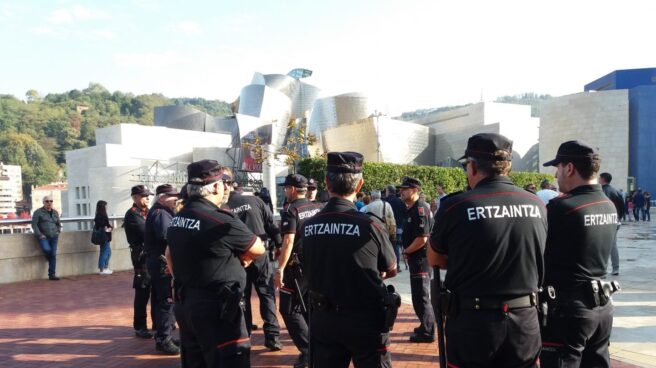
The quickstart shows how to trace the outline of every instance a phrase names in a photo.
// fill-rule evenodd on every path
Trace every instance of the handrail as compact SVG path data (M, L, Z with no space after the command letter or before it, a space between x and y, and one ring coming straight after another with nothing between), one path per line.
M5 225L12 225L31 224L32 220L31 218L27 219L0 219L0 226ZM87 217L72 217L60 218L60 223L67 223L87 221L93 221L94 217L85 216ZM123 220L124 216L118 216L108 216L108 219L114 221L119 220Z

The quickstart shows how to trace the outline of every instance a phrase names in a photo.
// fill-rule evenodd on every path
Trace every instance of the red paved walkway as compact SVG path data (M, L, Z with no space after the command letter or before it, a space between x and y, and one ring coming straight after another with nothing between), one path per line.
M0 286L0 367L21 368L54 367L122 367L156 368L179 367L178 358L154 354L154 340L142 340L133 337L131 273L123 272L108 276L95 275L67 278L57 282L44 280ZM405 304L401 310L392 337L392 350L394 367L406 367L437 366L436 344L415 344L406 342L417 322L411 307ZM286 348L279 352L270 352L263 347L263 336L260 328L253 336L252 367L290 367L298 354L285 330L281 336ZM626 368L634 366L613 361L613 368ZM258 326L262 322L256 315ZM258 310L254 299L254 311Z

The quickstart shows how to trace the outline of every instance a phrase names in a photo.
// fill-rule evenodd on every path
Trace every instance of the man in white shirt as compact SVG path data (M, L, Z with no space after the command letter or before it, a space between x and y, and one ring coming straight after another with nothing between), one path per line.
M559 193L551 189L551 185L549 181L546 179L541 182L540 188L542 189L535 194L543 201L545 205L552 199L558 197Z
M392 207L389 203L381 200L381 191L371 191L371 197L372 201L367 205L361 209L361 212L370 213L376 216L384 222L387 226L388 234L396 234L396 224Z

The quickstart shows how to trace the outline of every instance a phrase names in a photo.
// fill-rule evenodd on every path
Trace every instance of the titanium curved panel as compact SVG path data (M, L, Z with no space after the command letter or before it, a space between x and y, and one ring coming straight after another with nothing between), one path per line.
M316 135L317 137L321 137L321 133L327 129L354 122L358 120L366 118L370 115L367 96L359 93L348 93L340 95L327 97L316 100L312 113L309 120L309 132Z
M185 106L174 105L172 106L167 106L155 107L154 112L154 125L159 126L176 129L181 129L199 131L204 131L206 122L211 121L213 117L196 109Z
M432 164L434 155L432 148L429 128L416 124L382 117L378 118L370 117L351 124L345 124L325 130L323 134L323 141L327 151L356 151L362 153L366 161L375 162L382 162L402 164Z

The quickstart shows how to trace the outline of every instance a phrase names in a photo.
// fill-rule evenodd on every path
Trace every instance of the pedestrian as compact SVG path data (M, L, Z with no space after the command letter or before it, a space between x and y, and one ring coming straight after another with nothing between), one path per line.
M388 308L395 308L394 303L388 303L388 293L382 279L395 276L397 264L385 225L377 216L370 216L358 212L353 202L356 193L363 185L362 170L363 156L355 152L328 152L327 157L326 181L330 199L321 212L304 223L300 232L304 236L303 247L312 308L310 320L312 348L312 366L316 368L347 368L352 360L354 367L391 367L389 327L386 323L385 313ZM380 192L374 190L369 208L378 201L388 208L388 203L380 201Z
M146 255L144 251L144 238L147 214L150 201L150 196L153 194L146 185L139 185L131 187L131 198L133 202L132 206L126 211L124 218L123 225L130 251L131 260L134 274L132 286L134 290L133 313L133 327L135 331L135 336L140 338L149 339L154 336L149 332L147 325L147 306L152 293L151 283L151 279L146 266ZM151 303L151 327L155 325L154 318L155 314L153 301Z
M246 282L244 286L245 302L245 320L249 336L252 329L251 291L254 287L260 302L260 314L264 323L264 344L270 351L280 351L283 347L280 341L280 326L276 314L275 289L273 278L274 270L270 261L269 253L265 253L254 260L246 269ZM257 235L265 245L271 240L271 248L280 248L282 244L280 231L274 222L273 215L267 205L259 197L243 195L240 186L236 190L229 192L227 207L246 225L249 230ZM224 181L228 182L232 181L232 176L224 175Z
M110 275L114 272L109 267L109 261L111 257L111 243L113 226L110 224L106 208L108 203L102 199L97 202L94 223L94 230L97 231L103 232L105 235L100 246L98 265L100 275Z
M421 189L421 181L406 176L399 188L401 195L406 207L405 222L402 237L403 255L407 260L410 271L410 282L413 308L419 320L420 324L409 338L410 342L425 343L434 342L435 328L435 316L429 300L430 270L427 258L426 248L427 242L433 223L429 207L419 196Z
M365 194L361 192L360 192L356 194L355 204L357 208L359 212L361 209L365 204L363 201Z
M402 200L396 195L397 193L395 186L389 184L386 189L386 197L383 199L390 204L393 211L396 227L396 235L394 240L390 238L394 247L395 254L397 261L397 272L402 272L400 264L402 260L401 254L402 244L402 235L405 222L405 217L406 207Z
M552 199L558 197L559 193L552 189L552 185L549 181L548 179L544 179L541 183L540 186L541 188L536 194L543 202L545 205Z
M43 206L35 211L32 216L32 229L37 239L43 253L48 263L48 276L49 280L56 281L60 279L56 275L56 261L58 238L62 228L59 213L53 207L53 199L50 195L43 198Z
M162 184L156 188L156 202L148 212L145 225L144 244L144 250L147 256L146 263L151 280L151 286L153 290L153 297L150 303L154 304L155 316L155 334L156 350L168 355L176 355L180 353L179 342L173 339L171 334L175 320L173 314L173 304L171 283L172 279L169 267L164 256L168 244L167 239L167 230L172 220L179 193L175 187L170 184Z
M260 194L259 196L263 201L269 208L272 213L274 212L274 207L271 198L268 188L264 187L260 190Z
M640 221L641 219L641 214L642 216L642 221L645 221L644 209L645 207L645 200L644 195L641 188L638 188L635 193L633 197L634 209L633 207L634 215L636 221Z
M515 186L508 176L512 166L512 141L499 134L481 133L469 138L463 159L470 190L443 198L430 239L430 264L447 270L445 284L449 301L446 310L446 348L449 367L536 367L541 345L536 306L536 294L543 278L543 253L546 239L547 227L545 206L538 197Z
M536 188L535 184L531 183L528 183L530 184L525 185L524 189L529 192L531 193L536 194Z
M651 192L646 191L644 192L645 204L645 213L646 221L650 221L650 210L652 203L652 197L650 193Z
M278 269L274 277L275 283L280 292L280 304L279 309L292 340L300 353L294 364L294 368L307 368L309 348L307 284L303 274L302 234L299 232L302 224L321 210L322 204L311 202L306 199L307 185L307 179L299 174L289 174L280 186L284 186L285 195L289 203L287 209L281 213L281 231L283 238L283 243L278 261Z
M567 141L560 145L555 159L544 163L544 167L555 166L559 189L567 195L551 201L547 206L549 228L545 253L545 286L555 288L556 304L554 309L550 308L546 327L542 328L543 349L540 357L541 367L610 367L608 346L612 327L613 313L612 293L617 289L617 283L602 280L606 273L609 256L616 236L619 219L616 207L606 196L597 180L597 175L601 162L599 155L595 149L579 141Z
M393 211L391 205L381 199L381 192L377 190L371 191L371 201L365 208L367 214L375 216L383 222L388 233L388 237L390 240L395 238L396 230L396 224Z
M219 207L226 199L229 183L224 180L224 168L216 160L204 160L191 163L187 168L188 176L187 190L189 197L183 208L172 220L167 232L167 239L169 246L171 271L175 275L176 289L176 304L175 313L179 323L182 350L181 359L182 367L218 367L243 368L250 367L250 340L246 326L242 307L243 289L246 282L246 272L243 268L265 252L262 242L236 215Z
M610 184L612 180L612 174L605 172L600 174L599 175L599 184L601 184L602 190L608 199L610 199L617 211L618 218L617 233L621 225L620 220L625 212L624 201L620 193L612 186ZM612 275L619 276L619 253L617 243L617 236L615 236L610 255L611 259Z

